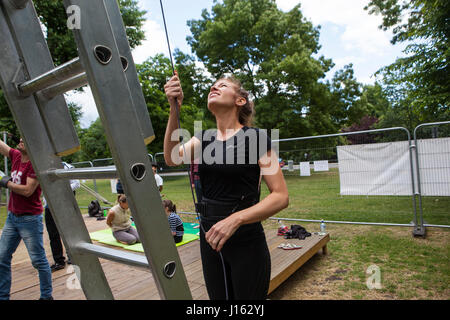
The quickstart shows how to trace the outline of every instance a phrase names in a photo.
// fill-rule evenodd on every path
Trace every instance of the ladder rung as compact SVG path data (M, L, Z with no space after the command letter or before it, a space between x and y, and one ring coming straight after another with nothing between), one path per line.
M77 75L76 76L61 82L43 90L42 89L42 94L45 98L49 100L59 95L67 92L81 87L87 84L88 84L86 73L82 73Z
M117 178L117 170L115 166L107 166L105 167L90 167L82 168L60 169L55 169L49 170L45 173L51 178L62 179L108 179Z
M34 78L23 83L18 85L18 89L22 95L27 96L36 92L44 89L54 85L71 78L85 71L84 70L79 58L77 57L68 62L65 63Z
M146 256L127 252L97 245L90 243L82 242L77 245L72 249L78 250L83 253L87 253L92 254L98 257L117 262L122 263L129 265L143 268L150 269Z

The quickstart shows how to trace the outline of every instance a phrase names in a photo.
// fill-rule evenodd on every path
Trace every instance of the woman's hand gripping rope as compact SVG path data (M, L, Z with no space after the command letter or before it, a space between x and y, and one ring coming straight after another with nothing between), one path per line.
M184 96L180 81L178 74L178 73L175 69L175 75L165 84L164 89L169 102L171 108L173 108L177 107L178 112L182 104Z

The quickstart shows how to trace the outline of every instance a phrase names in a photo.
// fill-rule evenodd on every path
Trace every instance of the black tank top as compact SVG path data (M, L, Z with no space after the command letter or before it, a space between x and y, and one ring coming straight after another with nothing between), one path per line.
M199 174L202 187L203 196L212 200L232 202L238 201L244 197L259 197L259 188L260 168L257 161L271 148L271 141L265 130L254 128L250 128L245 126L224 142L216 139L217 129L202 131L202 136L197 136L202 143L202 155L200 159L199 170Z

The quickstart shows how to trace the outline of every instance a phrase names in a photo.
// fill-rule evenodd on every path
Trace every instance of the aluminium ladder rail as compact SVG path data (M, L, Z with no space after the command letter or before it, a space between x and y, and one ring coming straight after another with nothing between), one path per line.
M82 289L87 299L114 299L113 295L98 257L150 269L153 274L161 299L192 299L185 274L169 228L147 154L146 145L154 139L153 129L137 75L118 6L116 0L64 0L65 7L76 5L80 10L81 28L73 30L80 57L55 68L31 0L0 0L0 84L13 116L26 145L29 156L65 246L73 262L81 270L78 275ZM70 188L68 178L119 177L122 181L144 250L145 256L103 247L92 243L75 198ZM63 94L67 90L83 85L88 81L90 85L116 167L91 170L84 168L64 170L60 157L78 151L80 146Z

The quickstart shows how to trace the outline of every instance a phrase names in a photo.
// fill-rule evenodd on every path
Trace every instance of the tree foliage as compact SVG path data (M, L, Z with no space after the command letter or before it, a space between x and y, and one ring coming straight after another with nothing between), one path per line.
M42 23L45 27L47 35L47 43L56 66L78 56L77 49L73 36L73 32L67 28L67 15L62 1L58 0L48 0L44 1L33 1L36 11ZM144 16L146 12L139 9L137 0L118 0L118 2L131 48L138 46L145 38L145 34L142 28L145 20Z
M88 160L110 158L111 154L107 144L103 126L99 117L90 126L88 129L83 130L80 140L81 146L81 150L77 156L79 157L79 160Z
M402 113L408 118L403 118L407 122L410 129L421 123L449 119L450 115L449 109L450 95L450 45L449 41L450 31L450 1L444 0L371 0L366 9L372 14L382 14L383 22L380 27L384 30L392 29L393 33L392 43L408 43L405 51L406 57L397 59L394 63L381 69L379 72L383 77L384 86L393 104L400 111L396 115L390 113L392 121Z
M445 0L371 0L365 9L371 14L381 14L384 19L380 28L393 30L392 43L407 43L406 56L379 70L383 80L372 85L362 85L355 77L352 63L334 73L329 81L324 78L334 65L332 60L318 54L320 26L315 26L303 15L300 4L287 12L278 9L275 0L216 0L210 10L204 9L200 19L187 21L192 34L187 40L195 57L175 49L174 56L185 96L180 117L182 127L193 133L194 121L202 120L204 130L215 125L214 117L207 109L207 95L214 80L225 73L234 73L251 94L256 106L255 127L280 129L280 137L303 136L398 126L407 127L411 132L418 123L449 120L450 112L448 107L450 90L449 67L450 2ZM155 133L157 139L148 146L148 152L162 152L164 135L169 113L169 106L164 91L164 84L172 75L170 60L162 55L155 55L136 67ZM67 15L60 0L33 1L46 33L48 44L56 65L78 56L71 31L66 26ZM98 118L87 130L80 127L79 120L82 115L80 106L69 104L69 109L82 145L81 151L64 159L71 162L111 157L101 122ZM118 0L131 48L138 46L144 38L143 25L145 12L139 9L137 0ZM0 89L0 129L19 134Z
M149 146L149 152L154 153L163 151L163 141L166 127L169 115L170 107L164 91L164 86L172 74L170 59L160 54L146 60L145 62L137 66L137 70L156 138ZM194 129L194 121L203 121L202 128L208 128L212 126L212 121L207 117L206 103L207 95L211 81L210 79L203 75L203 70L196 66L193 57L185 54L178 50L175 53L176 68L179 74L183 88L184 96L183 107L181 108L180 121L181 127L188 130L192 136Z
M359 120L364 114L364 109L358 102L361 92L361 86L354 77L352 65L347 66L336 74L331 83L323 80L326 74L334 65L332 61L322 56L318 56L320 27L316 27L302 15L300 4L288 12L281 11L274 0L225 0L214 4L210 12L203 10L201 19L188 21L192 36L187 39L193 51L213 76L217 77L224 73L234 73L252 94L256 105L256 124L262 127L280 129L281 136L301 136L335 132L345 124Z
M154 154L163 151L163 141L166 127L169 115L170 107L164 92L164 86L167 81L172 75L170 60L161 54L149 58L141 64L136 65L139 79L152 123L156 138L148 147L148 152ZM180 116L181 127L188 130L193 134L194 126L194 121L202 121L203 128L210 128L213 124L212 120L208 119L206 107L207 94L211 83L210 79L203 75L203 70L196 66L194 58L177 50L175 54L176 67L179 73L181 79L184 92L184 101ZM64 159L70 162L112 157L104 135L104 130L100 119L96 119L87 129L80 129L79 133L81 144L81 151Z
M37 13L45 30L47 44L52 55L55 66L70 60L78 55L77 50L72 31L67 28L67 15L64 8L63 1L59 0L47 0L43 1L33 1ZM131 49L137 46L145 39L145 34L142 27L145 20L144 16L146 12L139 9L137 0L118 0ZM14 120L4 97L2 90L0 88L0 131L7 131L18 136L19 133ZM82 116L81 107L70 102L68 106L75 128L81 137L83 131L80 127L79 120ZM70 156L65 160L69 161L82 157L80 152L75 155ZM82 146L84 139L80 138Z

